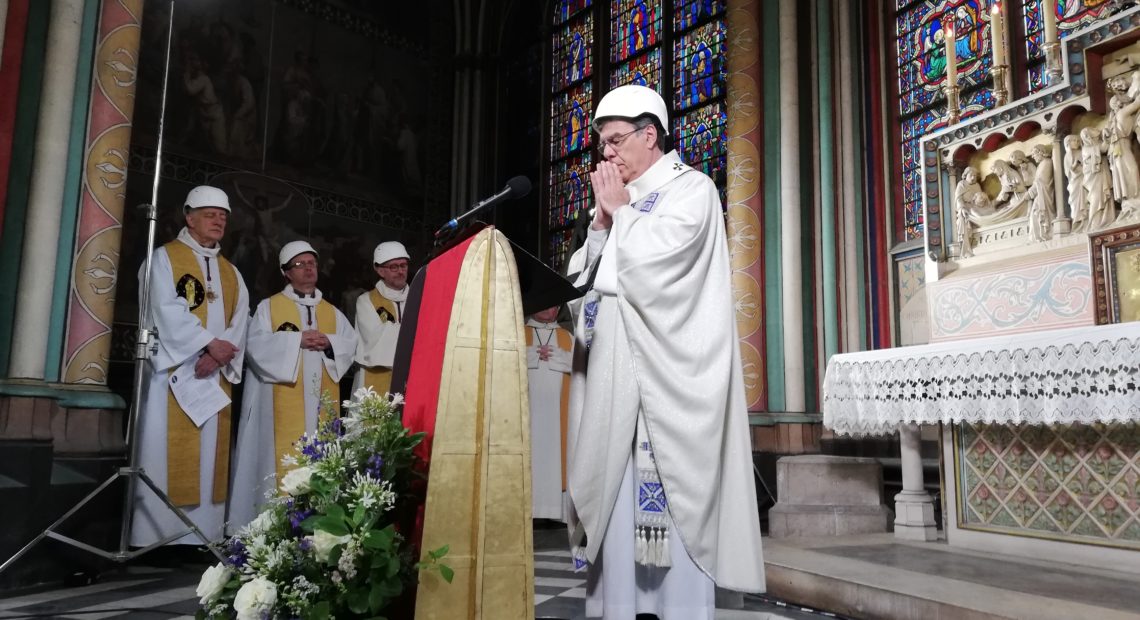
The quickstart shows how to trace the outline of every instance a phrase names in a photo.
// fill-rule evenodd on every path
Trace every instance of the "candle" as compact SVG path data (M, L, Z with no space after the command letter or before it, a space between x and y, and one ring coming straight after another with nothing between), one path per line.
M1044 41L1047 43L1053 43L1058 41L1058 34L1056 18L1056 4L1055 0L1042 0L1041 6L1042 10L1044 27Z
M1000 3L995 3L991 10L991 36L992 58L994 66L1002 66L1006 63L1004 22Z
M944 32L945 51L946 59L946 74L947 86L953 88L957 86L957 69L956 42L955 31L953 21L953 15L948 15L949 20L946 25Z

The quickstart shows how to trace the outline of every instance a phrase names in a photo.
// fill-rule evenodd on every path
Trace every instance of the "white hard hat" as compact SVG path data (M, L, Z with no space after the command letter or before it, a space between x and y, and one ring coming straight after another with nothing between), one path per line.
M311 253L315 256L319 256L315 249L306 241L299 240L287 243L281 249L279 253L279 264L282 268L283 274L286 270L284 268L292 259L303 253Z
M184 203L184 211L200 208L209 207L221 208L230 213L231 211L227 194L219 188L203 185L194 188L189 192Z
M655 117L659 122L665 134L669 134L668 114L665 102L655 90L644 86L630 84L618 87L608 92L600 101L595 111L593 122L595 130L599 129L600 122L610 118L620 118L632 120L647 114Z
M374 264L378 265L382 265L388 261L400 258L411 259L405 247L401 242L395 241L381 242L374 250Z

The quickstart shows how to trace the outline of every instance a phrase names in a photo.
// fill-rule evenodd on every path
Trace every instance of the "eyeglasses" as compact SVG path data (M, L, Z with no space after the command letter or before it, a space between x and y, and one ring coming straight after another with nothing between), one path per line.
M409 264L405 262L405 263L386 265L380 265L381 268L391 271L397 271L406 270L409 268Z
M608 139L600 139L597 147L599 152L604 155L606 146L611 146L616 151L620 145L631 135L644 129L647 127L639 127L630 131Z
M306 262L297 261L286 264L289 269L317 269L317 261L304 261Z

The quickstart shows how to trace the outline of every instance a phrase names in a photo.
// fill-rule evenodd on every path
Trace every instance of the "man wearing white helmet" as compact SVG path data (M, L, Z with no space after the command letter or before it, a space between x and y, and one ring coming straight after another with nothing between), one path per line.
M379 244L374 250L373 265L379 279L373 289L359 296L356 303L356 327L360 338L355 361L360 365L354 384L354 390L366 385L382 395L390 390L393 360L408 292L409 255L404 245L397 241L387 241Z
M268 492L272 494L288 469L281 459L293 451L292 446L304 433L314 433L320 415L339 416L340 395L339 382L351 367L357 344L357 336L348 319L323 297L316 285L319 272L318 253L307 241L292 241L279 251L279 268L288 282L283 291L260 302L251 321L247 343L249 366L235 454L233 492L228 521L232 533L254 519Z
M642 612L664 619L713 618L715 587L759 593L765 586L747 416L731 286L731 271L719 192L711 179L686 165L671 148L665 103L654 90L630 84L612 90L599 102L593 123L602 160L590 177L597 206L585 248L586 260L578 285L593 281L578 317L570 410L568 482L572 505L571 524L575 565L588 564L587 617L630 618Z
M230 209L227 193L210 185L192 188L184 203L185 226L174 240L154 250L151 269L150 315L157 332L157 350L146 367L145 391L139 419L139 462L156 484L199 526L207 538L218 541L222 536L229 475L231 417L228 404L198 427L181 407L169 388L170 374L181 367L192 367L195 377L219 383L228 394L232 384L241 382L248 315L248 292L240 274L219 252ZM130 541L133 546L146 546L186 528L155 494L139 485ZM172 543L201 545L199 537L189 534Z

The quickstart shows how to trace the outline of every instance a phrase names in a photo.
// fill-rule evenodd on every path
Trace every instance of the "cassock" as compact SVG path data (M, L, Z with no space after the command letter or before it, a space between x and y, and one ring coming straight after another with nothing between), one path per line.
M356 329L360 340L355 359L360 367L354 381L354 390L366 385L371 386L376 393L383 394L390 390L393 361L409 287L398 290L388 287L382 280L377 282L374 288L358 297L356 304Z
M303 434L315 432L323 394L327 395L331 409L325 415L339 415L339 382L351 366L357 348L357 336L347 318L323 298L320 290L305 296L295 293L290 285L285 290L261 302L251 320L246 344L248 365L234 460L233 498L230 504L228 523L231 534L253 520L267 497L276 494L277 482L288 470L282 465L281 458L293 452L293 445ZM331 349L324 351L301 350L301 331L320 330L330 341Z
M731 268L718 190L708 177L684 164L673 150L627 186L632 202L614 213L612 229L588 232L586 266L577 284L583 285L596 264L598 274L578 316L568 438L572 541L575 564L588 563L587 616L632 617L637 613L653 613L662 619L712 617L716 586L746 592L763 592L765 583L744 390L731 287Z
M150 478L186 513L210 540L219 540L223 535L230 456L231 409L227 406L198 429L173 398L168 384L170 373L184 364L195 364L207 345L216 338L233 343L239 350L231 362L212 375L228 393L231 384L241 382L248 315L248 293L240 274L228 261L218 255L218 248L203 248L183 228L176 240L154 250L151 268L150 317L157 330L157 351L145 365L138 437L139 463ZM144 547L186 528L184 524L145 484L138 483L129 544ZM203 544L196 535L190 534L175 540L174 544Z
M572 337L569 331L560 327L557 322L545 323L532 318L526 322L527 357L529 392L533 507L532 517L564 521L563 496L566 487L565 468L565 446L572 353ZM548 360L540 360L538 349L547 345L552 349Z

